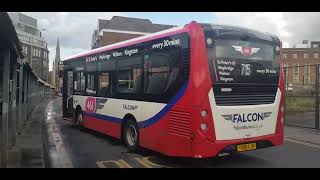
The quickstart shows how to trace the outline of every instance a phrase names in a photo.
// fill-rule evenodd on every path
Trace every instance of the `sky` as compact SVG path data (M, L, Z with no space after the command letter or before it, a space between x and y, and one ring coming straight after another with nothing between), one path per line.
M94 29L96 29L98 19L110 19L114 16L122 16L149 19L154 23L161 24L176 25L180 26L193 21L204 23L213 23L240 26L255 29L277 35L283 43L283 47L292 47L293 44L300 43L304 40L320 40L320 20L320 12L21 12L38 20L38 28L42 29L42 35L47 40L49 51L50 71L52 67L52 62L55 56L55 47L59 36L60 42L61 60L69 56L83 52L91 49L91 39Z

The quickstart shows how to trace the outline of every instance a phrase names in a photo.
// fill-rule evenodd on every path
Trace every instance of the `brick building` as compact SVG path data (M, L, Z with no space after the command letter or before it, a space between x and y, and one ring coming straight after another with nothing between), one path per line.
M175 26L171 25L155 24L150 21L151 20L117 16L113 16L112 19L108 20L99 19L97 24L97 28L94 32L92 36L92 43L91 48L93 49L108 45L122 41L134 38L152 33L175 27Z
M298 87L306 87L311 86L315 84L316 74L316 64L320 64L320 60L319 56L320 52L320 41L312 41L309 45L308 41L304 41L303 44L298 44L291 48L283 48L283 71L285 80L287 81L289 86Z

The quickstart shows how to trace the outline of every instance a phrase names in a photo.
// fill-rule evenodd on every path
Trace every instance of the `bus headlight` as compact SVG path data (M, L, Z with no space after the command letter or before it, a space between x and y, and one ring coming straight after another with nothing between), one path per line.
M201 112L201 116L204 117L208 116L207 115L207 111L206 110L202 110Z
M208 128L207 127L206 123L201 123L201 125L200 126L202 131L204 131Z

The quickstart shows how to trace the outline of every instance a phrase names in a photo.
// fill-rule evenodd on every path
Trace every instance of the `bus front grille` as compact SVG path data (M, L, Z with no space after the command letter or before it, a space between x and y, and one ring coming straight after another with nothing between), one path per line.
M266 104L270 104L274 103L275 97L275 95L273 94L258 94L252 95L254 94L246 95L240 94L242 95L225 95L215 96L215 100L217 105L223 106L227 106L246 105L253 105Z

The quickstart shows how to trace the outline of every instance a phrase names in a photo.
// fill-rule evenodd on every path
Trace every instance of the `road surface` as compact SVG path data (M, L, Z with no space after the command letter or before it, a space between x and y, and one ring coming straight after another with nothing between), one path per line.
M177 158L168 157L151 151L146 150L136 153L129 153L126 147L118 140L94 131L86 129L80 129L73 125L69 122L62 120L61 113L61 98L56 98L48 104L46 114L46 121L48 128L48 132L49 150L51 157L52 164L56 167L94 168L170 168L183 167L187 168L194 167L214 167L218 168L239 167L249 167L253 168L266 167L284 168L291 167L320 167L320 146L305 143L288 139L285 142L284 146L257 150L233 155L205 159Z

